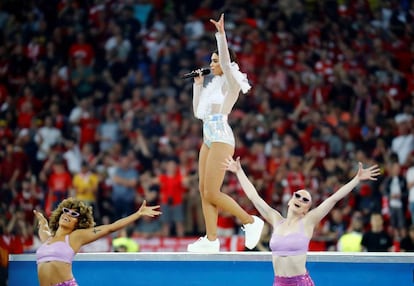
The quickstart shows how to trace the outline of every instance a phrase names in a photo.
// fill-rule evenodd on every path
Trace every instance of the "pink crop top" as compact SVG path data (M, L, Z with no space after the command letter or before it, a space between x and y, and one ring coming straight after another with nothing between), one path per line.
M48 243L49 240L47 241L38 248L36 252L36 256L37 264L44 262L54 261L58 261L65 262L71 264L75 255L75 252L69 244L69 235L65 235L65 241L59 241L52 243Z
M306 254L309 246L310 238L304 233L304 229L303 220L300 221L299 231L285 235L280 235L276 234L277 228L286 220L282 220L275 228L272 235L269 245L273 255L278 256L290 256Z

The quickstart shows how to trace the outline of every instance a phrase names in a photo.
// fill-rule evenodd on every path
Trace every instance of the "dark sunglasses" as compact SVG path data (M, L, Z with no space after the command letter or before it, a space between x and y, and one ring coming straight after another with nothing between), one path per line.
M63 212L63 213L67 214L74 218L76 218L80 216L80 213L76 211L74 211L70 209L64 207L62 208Z
M305 203L309 203L310 201L310 199L304 196L303 196L300 194L296 192L294 194L295 198L300 200Z

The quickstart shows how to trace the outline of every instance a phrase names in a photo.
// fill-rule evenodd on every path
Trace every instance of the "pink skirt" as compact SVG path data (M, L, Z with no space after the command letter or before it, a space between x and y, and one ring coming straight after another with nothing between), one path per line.
M78 285L75 279L73 277L72 279L62 282L59 283L54 285L55 286L78 286Z
M274 279L273 286L313 286L315 285L308 273L305 274L296 276L289 277L275 276Z

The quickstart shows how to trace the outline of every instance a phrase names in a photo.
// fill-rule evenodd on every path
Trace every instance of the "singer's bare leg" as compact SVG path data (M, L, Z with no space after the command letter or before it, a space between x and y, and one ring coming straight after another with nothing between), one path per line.
M199 156L199 186L202 203L203 212L206 225L206 232L208 240L215 240L217 237L217 229L218 209L225 211L237 217L243 224L252 223L254 218L250 215L238 205L236 201L226 194L222 193L220 189L224 179L225 171L222 165L226 157L234 155L234 147L228 144L216 142L214 142L209 149L204 143L201 148Z

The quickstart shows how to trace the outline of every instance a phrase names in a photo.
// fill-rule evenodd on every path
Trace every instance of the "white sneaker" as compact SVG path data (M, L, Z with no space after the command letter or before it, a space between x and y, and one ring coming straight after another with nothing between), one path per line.
M220 242L218 238L215 239L217 240L212 241L208 240L206 235L205 237L200 237L196 242L192 243L187 246L187 250L188 252L207 253L218 253L220 250Z
M243 225L241 229L245 231L245 245L248 249L252 249L256 246L260 239L264 224L264 221L258 217L253 215L254 222L252 223Z

